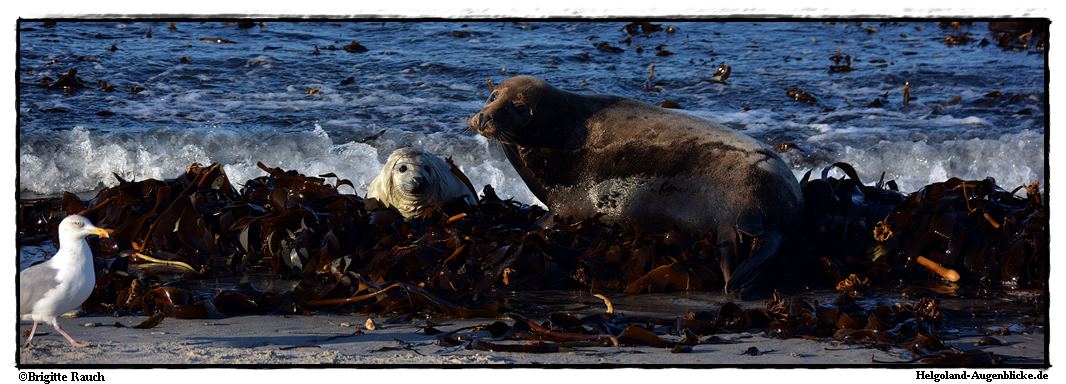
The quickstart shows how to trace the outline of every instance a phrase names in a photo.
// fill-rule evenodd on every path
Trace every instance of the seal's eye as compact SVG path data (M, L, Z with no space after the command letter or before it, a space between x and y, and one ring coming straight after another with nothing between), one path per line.
M427 173L431 172L430 167L428 165L423 167L424 169Z
M519 103L513 103L512 106L517 114L520 115L528 115L526 114L532 115L532 111L529 109L527 105Z
M409 168L405 165L401 165L399 168L399 172L403 173L407 171L408 169Z
M491 103L495 101L498 95L498 91L493 91L490 95L489 99L488 99L487 103Z

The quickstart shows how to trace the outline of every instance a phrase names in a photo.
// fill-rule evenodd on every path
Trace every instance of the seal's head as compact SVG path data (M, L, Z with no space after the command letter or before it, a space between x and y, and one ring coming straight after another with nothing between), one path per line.
M565 94L542 80L529 76L515 76L503 82L493 90L486 104L481 111L470 118L470 126L480 134L507 144L528 147L537 147L546 146L551 138L551 132L545 132L543 128L551 126L551 119L561 111L556 104L565 104Z
M421 216L449 200L465 196L468 202L474 203L471 189L452 172L450 165L440 158L429 153L412 148L400 148L391 153L381 171L369 185L367 197L375 199L385 207L395 207L406 218Z

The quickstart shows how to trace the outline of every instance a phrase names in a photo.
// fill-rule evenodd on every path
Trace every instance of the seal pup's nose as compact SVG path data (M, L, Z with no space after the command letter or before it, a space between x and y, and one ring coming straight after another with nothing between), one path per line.
M412 180L412 193L418 194L422 193L426 185L426 181L424 177L414 177Z

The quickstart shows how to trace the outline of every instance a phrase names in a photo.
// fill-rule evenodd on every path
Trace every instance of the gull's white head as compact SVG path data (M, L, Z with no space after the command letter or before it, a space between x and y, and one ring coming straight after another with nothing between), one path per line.
M110 236L108 230L94 226L91 221L84 217L79 215L70 215L63 219L58 226L59 235L61 242L81 240L87 236L94 235L105 238Z

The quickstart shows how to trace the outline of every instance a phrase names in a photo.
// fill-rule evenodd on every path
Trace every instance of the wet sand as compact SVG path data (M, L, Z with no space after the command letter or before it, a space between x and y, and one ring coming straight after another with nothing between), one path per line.
M884 366L870 361L900 361L908 354L899 349L887 351L826 341L799 339L778 340L756 334L742 333L717 335L730 344L703 344L692 346L692 353L671 353L670 349L643 346L581 347L566 351L545 354L494 352L440 346L435 336L424 335L418 325L409 323L388 324L387 319L374 318L378 329L353 336L357 324L361 329L367 316L324 314L313 316L244 316L220 319L187 320L168 318L152 329L129 328L145 320L144 316L112 317L93 316L61 319L60 323L75 338L93 346L75 350L57 333L48 326L40 326L32 348L19 348L19 364L85 364L105 366L112 364L341 364L345 365L418 364L565 364L569 365L600 364L699 364L722 365L753 364L820 364L841 365L867 364ZM1033 333L996 336L1004 345L982 347L998 355L1010 357L1006 364L1043 364L1045 331L1036 328ZM491 323L494 319L446 321L436 328L445 332L470 325ZM950 347L973 349L977 336L944 341ZM20 344L31 326L28 322L20 322ZM754 346L763 353L755 356L741 354ZM491 341L486 331L477 335ZM124 328L114 327L115 321L124 324ZM663 336L670 340L677 340L677 336Z

